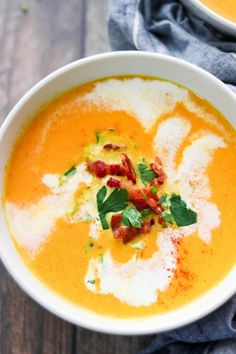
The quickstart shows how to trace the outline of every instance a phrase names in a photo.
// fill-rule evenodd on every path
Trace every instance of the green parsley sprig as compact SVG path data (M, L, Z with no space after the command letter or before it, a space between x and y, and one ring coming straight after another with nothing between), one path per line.
M157 175L153 170L148 167L148 165L143 162L143 163L138 164L137 168L140 175L141 180L145 183L146 182L151 182Z
M197 213L191 209L187 207L187 206L186 202L182 200L180 195L174 194L173 193L169 199L166 193L160 197L160 201L165 209L167 209L162 212L162 216L164 220L164 221L170 224L175 224L180 227L181 226L187 226L193 224L197 222Z
M111 193L105 200L105 198L107 194L107 190L106 186L102 186L104 187L100 188L97 194L97 208L99 213L99 217L101 221L104 230L109 229L109 226L106 217L107 214L113 212L117 212L125 209L128 205L128 194L127 190L123 189L116 189L113 191Z
M142 216L140 212L137 209L130 207L126 209L125 209L122 214L122 220L123 224L129 228L132 226L138 228L140 228L142 224Z

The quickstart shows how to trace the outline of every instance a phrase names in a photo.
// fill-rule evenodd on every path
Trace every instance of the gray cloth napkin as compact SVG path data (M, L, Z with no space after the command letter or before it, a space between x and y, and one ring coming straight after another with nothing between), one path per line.
M113 50L141 50L161 53L181 58L199 66L210 72L228 85L235 86L236 90L236 39L227 38L223 36L209 25L200 19L189 13L179 1L167 0L110 0L109 6L108 23L108 30L111 46Z
M210 26L187 11L180 2L171 0L110 0L109 4L108 25L108 31L112 50L142 50L161 53L181 58L197 65L212 73L236 91L236 39L226 38ZM236 354L236 295L219 309L208 316L188 326L158 335L147 349L143 350L140 354L149 354L153 353L168 354Z

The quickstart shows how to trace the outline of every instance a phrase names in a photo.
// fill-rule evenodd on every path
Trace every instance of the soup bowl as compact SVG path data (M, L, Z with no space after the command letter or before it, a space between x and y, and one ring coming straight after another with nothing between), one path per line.
M224 17L217 13L212 10L200 1L198 0L181 0L182 3L194 14L198 17L207 22L222 33L232 36L236 37L236 23L233 22Z
M173 81L188 88L203 97L213 105L226 117L232 126L236 127L236 95L219 80L202 69L178 59L162 55L143 52L131 52L121 52L107 53L79 60L61 68L46 77L26 93L15 106L4 121L0 131L0 192L2 197L4 190L4 178L5 170L13 145L22 129L22 127L38 108L55 97L59 93L72 87L81 85L89 81L116 75L142 75L162 78ZM20 257L9 233L3 211L3 207L1 204L0 215L0 255L3 263L11 275L21 288L38 303L54 314L74 324L98 331L116 334L131 335L145 334L170 330L190 323L206 315L221 305L236 292L236 267L231 270L221 282L200 297L176 310L162 314L139 318L123 319L100 315L73 304L51 291L32 274Z

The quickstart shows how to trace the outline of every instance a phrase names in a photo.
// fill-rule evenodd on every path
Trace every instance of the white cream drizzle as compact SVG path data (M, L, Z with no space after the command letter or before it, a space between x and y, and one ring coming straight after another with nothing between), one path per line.
M42 179L42 182L48 186L53 194L41 198L37 203L22 207L10 202L6 202L5 208L6 212L6 216L9 224L10 230L12 234L20 246L24 247L32 256L35 256L54 229L56 224L57 220L65 216L70 211L73 204L74 195L79 185L83 183L87 185L91 185L92 179L91 174L87 172L85 164L79 164L77 168L76 172L73 176L69 178L60 186L58 175L50 174L45 175Z
M166 229L160 233L157 238L157 244L160 251L154 253L152 257L147 260L138 259L135 254L126 264L120 264L113 259L108 250L104 255L102 264L98 259L92 259L89 263L88 271L85 277L84 283L91 291L102 294L111 294L123 302L133 307L146 306L156 302L158 297L158 291L164 291L168 286L173 276L173 271L176 267L176 248L172 240L192 234L195 228L194 224L193 226L182 228L178 230ZM90 284L88 280L95 280L100 279L99 288L94 284Z
M129 114L135 116L140 122L146 130L150 129L159 117L165 113L171 112L175 107L178 102L182 101L188 97L188 90L168 82L157 80L144 80L140 78L133 78L124 80L110 79L96 83L94 89L89 93L82 97L82 100L90 103L99 107L105 108L105 110L116 111L125 111Z

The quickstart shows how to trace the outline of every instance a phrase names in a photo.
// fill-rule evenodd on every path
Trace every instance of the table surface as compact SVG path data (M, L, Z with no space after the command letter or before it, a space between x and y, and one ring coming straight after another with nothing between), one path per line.
M24 14L20 9L23 1L15 0L0 0L0 124L17 101L30 87L49 73L63 65L82 57L110 50L106 30L106 14L107 0L24 0L28 7L28 11ZM52 315L37 304L24 293L11 278L0 263L0 354L119 354L130 354L135 353L148 344L152 336L137 336L127 337L102 334L74 326Z

